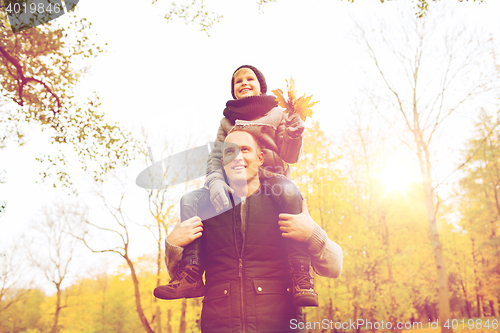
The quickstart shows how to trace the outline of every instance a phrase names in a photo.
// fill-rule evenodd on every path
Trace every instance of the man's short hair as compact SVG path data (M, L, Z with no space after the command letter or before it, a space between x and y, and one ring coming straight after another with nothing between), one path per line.
M262 145L259 139L254 135L252 133L241 128L239 128L230 132L228 135L239 131L247 133L252 136L257 146L257 151L258 155L261 151L262 153Z

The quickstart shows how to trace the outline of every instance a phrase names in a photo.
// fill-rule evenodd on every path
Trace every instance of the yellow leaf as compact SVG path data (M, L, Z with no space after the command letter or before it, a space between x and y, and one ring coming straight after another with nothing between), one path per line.
M276 97L276 100L281 107L285 108L289 112L291 111L291 107L290 106L285 99L283 93L281 89L276 89L278 90L272 90L272 91Z
M286 108L285 112L292 113L297 113L302 120L305 121L307 117L311 117L313 113L310 108L318 102L310 102L312 95L307 97L304 95L298 99L295 97L298 95L295 88L295 83L291 76L290 81L286 80L287 86L288 100L285 99L284 95L282 90L279 89L271 91L277 96L276 100L281 107Z
M290 78L290 81L286 81L287 83L287 87L289 100L288 102L292 105L293 105L296 99L297 94L295 88L295 83L291 76Z
M307 117L311 117L313 113L311 109L310 108L318 102L314 102L310 103L310 98L311 100L312 96L313 95L306 97L305 94L297 100L294 104L294 112L296 112L303 121L305 121Z

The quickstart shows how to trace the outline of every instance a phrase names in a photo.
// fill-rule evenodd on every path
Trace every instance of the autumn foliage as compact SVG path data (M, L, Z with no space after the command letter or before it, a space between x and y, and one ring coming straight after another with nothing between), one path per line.
M297 113L302 120L305 121L307 117L312 117L313 112L310 108L319 102L310 102L312 95L307 97L306 98L305 94L297 99L298 94L296 90L294 81L290 76L290 81L286 80L287 84L287 91L288 99L285 99L284 93L281 89L277 89L272 91L276 95L276 100L280 106L286 109L285 112L290 113Z
M375 322L423 322L423 327L415 332L439 332L427 326L438 319L435 269L431 243L429 239L422 184L410 184L404 192L385 193L384 184L374 176L371 170L377 167L377 158L362 154L362 143L353 136L347 146L341 148L342 154L332 152L333 141L321 130L318 122L314 121L304 134L303 156L295 166L293 178L306 199L311 216L344 251L344 265L342 274L337 280L317 276L315 282L320 304L318 308L305 308L307 322L321 321L326 318L334 323L360 319ZM474 159L478 162L465 173L456 205L443 205L443 209L436 219L441 233L450 284L450 301L453 318L465 319L466 327L455 332L496 332L491 327L492 320L499 317L499 217L495 197L498 176L495 172L500 144L500 130L488 135L487 144ZM154 332L200 332L199 322L203 299L168 301L155 301L151 291L159 284L165 284L169 279L159 250L131 260L110 273L101 272L76 280L62 291L62 306L59 322L59 332L146 332L136 311L134 280L129 264L133 264L144 315ZM0 300L0 332L45 332L52 324L57 295L47 295L36 289L25 291L20 300L4 308L17 294L12 290ZM478 134L465 154L474 152L494 126L489 118L478 124ZM489 319L490 329L468 329L469 317L476 323L479 318L484 324ZM313 329L309 332L336 332L332 330ZM366 151L375 151L373 146L365 144ZM94 254L98 264L100 254ZM346 163L350 168L342 168Z

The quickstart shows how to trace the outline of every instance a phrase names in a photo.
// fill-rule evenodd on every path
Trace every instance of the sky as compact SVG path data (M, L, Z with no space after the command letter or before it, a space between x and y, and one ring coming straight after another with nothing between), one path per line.
M286 87L285 80L292 76L299 93L306 93L319 102L313 109L313 119L319 121L323 130L334 139L333 144L340 147L353 119L351 111L354 102L367 102L362 89L380 84L378 75L353 35L353 19L363 22L393 22L399 6L411 11L411 2L402 0L382 3L372 0L341 1L321 0L282 0L264 5L261 14L255 1L212 0L204 2L207 7L224 16L209 32L209 36L195 25L187 25L179 19L169 22L163 18L170 6L169 0L154 4L127 0L115 1L84 0L79 2L77 13L91 22L94 40L105 45L105 53L82 64L88 67L87 74L76 87L75 94L82 100L96 92L100 97L102 110L111 122L118 122L140 139L141 128L149 134L148 144L156 158L185 150L189 142L192 147L214 140L226 101L232 99L230 85L232 72L241 65L249 64L259 68L266 78L269 92L273 89ZM31 234L30 223L39 217L42 206L53 206L55 201L73 200L65 193L38 182L40 166L34 159L42 152L52 151L47 138L33 127L27 144L22 147L10 147L0 152L0 170L5 170L6 184L0 186L0 197L8 202L7 212L0 218L0 250L23 234ZM500 2L462 3L443 1L456 11L448 20L450 28L461 24L482 29L484 34L500 37ZM135 178L146 165L138 164L128 169L123 179L127 195L126 208L132 219L140 222L148 219L146 192L135 185ZM474 113L466 110L461 117L451 120L440 154L455 154L471 129ZM391 168L385 174L404 169L408 171L407 178L419 181L415 158L408 151L397 150L388 158ZM134 233L138 240L131 249L135 256L154 251L154 240L147 231L137 227ZM90 206L94 220L106 219L98 199L93 196L84 180L79 180L85 202ZM442 173L454 169L451 156ZM65 24L65 16L58 19L60 24ZM118 264L120 258L111 258Z

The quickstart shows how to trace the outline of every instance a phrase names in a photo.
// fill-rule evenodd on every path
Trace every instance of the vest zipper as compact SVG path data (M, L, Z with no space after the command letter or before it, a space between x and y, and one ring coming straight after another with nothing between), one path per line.
M240 287L240 298L241 302L240 307L241 305L242 325L242 332L244 333L246 329L245 326L245 314L244 301L243 297L244 297L243 277L242 271L243 269L242 264L243 266L242 259L243 258L239 258L239 267Z
M245 245L246 223L248 215L248 196L245 200L245 217L243 222L242 220L242 246L239 261L239 270L240 284L241 306L242 312L241 310L242 316L242 332L245 333L246 329L245 311L244 296L244 291L243 268L243 253ZM243 208L243 205L240 206Z

